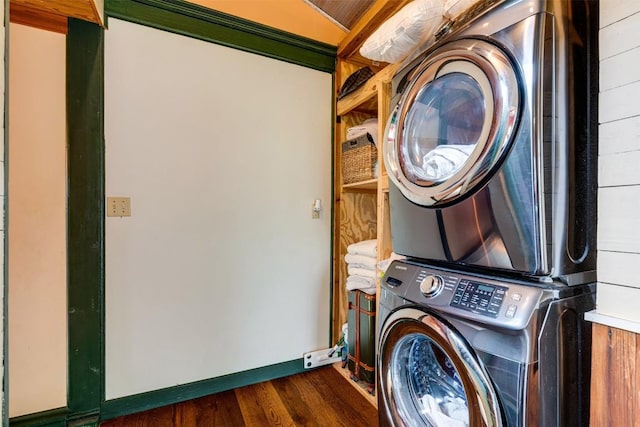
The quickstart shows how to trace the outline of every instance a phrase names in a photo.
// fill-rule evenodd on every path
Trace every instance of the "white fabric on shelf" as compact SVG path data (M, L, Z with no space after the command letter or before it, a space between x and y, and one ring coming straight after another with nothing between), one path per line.
M377 118L366 119L361 125L354 126L347 129L347 133L346 135L347 139L354 139L360 136L364 135L368 133L373 141L374 145L378 146L377 145L378 135L378 122Z
M349 275L354 275L358 276L367 277L374 279L376 278L376 274L375 270L372 270L348 266L347 270Z
M362 268L376 271L376 258L364 255L353 254L347 253L345 256L345 260L349 265L351 267Z
M351 275L347 277L347 289L351 286L360 288L361 287L375 287L375 279L368 277L361 276L355 275Z
M377 241L374 239L353 243L347 247L347 252L350 254L364 255L372 257L377 257Z
M350 291L357 290L361 290L369 294L375 294L376 290L375 280L371 278L358 276L356 275L352 275L347 277L346 285L346 289Z
M424 41L433 35L441 24L443 18L444 8L444 0L414 0L406 5L383 23L365 40L359 51L362 56L372 60L393 63L400 61Z

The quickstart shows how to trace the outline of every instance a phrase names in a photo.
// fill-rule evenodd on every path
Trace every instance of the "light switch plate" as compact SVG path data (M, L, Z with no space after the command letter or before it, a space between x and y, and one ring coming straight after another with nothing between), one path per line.
M130 197L107 197L106 212L107 210L107 217L131 217L131 202Z

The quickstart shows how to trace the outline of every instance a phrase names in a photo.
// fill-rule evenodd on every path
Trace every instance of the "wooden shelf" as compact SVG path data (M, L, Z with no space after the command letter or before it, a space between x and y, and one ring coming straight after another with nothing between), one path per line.
M361 87L354 92L346 96L337 102L337 114L341 116L354 111L360 112L372 115L377 115L377 83L374 76L370 79Z
M360 241L372 239L377 241L377 260L388 258L392 250L391 245L389 199L389 182L384 167L381 149L385 126L389 115L390 103L393 95L391 81L400 64L374 63L359 56L358 51L363 42L388 18L407 4L411 0L377 0L374 4L354 28L350 34L338 48L338 59L336 71L337 87L341 87L349 76L363 66L369 66L376 74L355 91L336 102L336 133L334 143L336 166L334 180L336 195L335 203L336 211L334 227L335 233L334 246L333 318L332 335L335 340L340 334L341 327L348 318L348 297L346 293L345 281L348 276L348 268L344 259L348 245ZM342 156L341 145L345 139L348 129L374 117L378 119L378 170L381 177L356 183L341 185L341 164ZM369 399L373 405L377 407L377 399L360 383L351 380L350 372L339 364L333 365L342 375L346 377L356 390Z
M349 184L346 184L342 186L343 191L374 191L377 189L378 181L377 177L369 180Z

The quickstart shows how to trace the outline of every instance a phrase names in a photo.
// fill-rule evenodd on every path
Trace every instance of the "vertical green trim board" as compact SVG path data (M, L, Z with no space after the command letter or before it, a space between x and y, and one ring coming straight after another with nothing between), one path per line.
M105 0L105 15L184 35L281 60L326 72L334 72L336 64L337 47L295 35L184 1L178 0Z
M70 417L85 425L87 419L98 419L103 396L104 284L104 70L104 30L96 24L70 18L67 39L67 107L68 157L68 351L68 405Z
M2 203L4 237L3 242L4 253L3 256L3 314L2 319L3 335L2 370L3 374L2 383L2 400L1 405L2 415L1 426L8 426L8 392L9 388L8 375L8 225L8 206L7 202L8 196L8 149L8 98L9 42L9 0L3 0L4 44L4 90L3 103L4 107L3 118L3 132L4 144L3 165L4 183Z

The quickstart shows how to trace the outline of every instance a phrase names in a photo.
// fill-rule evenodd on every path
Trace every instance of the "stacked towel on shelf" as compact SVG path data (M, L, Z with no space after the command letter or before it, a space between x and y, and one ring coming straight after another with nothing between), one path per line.
M344 258L347 263L348 276L346 282L346 286L347 290L354 290L359 289L369 294L375 294L376 290L376 270L377 244L376 240L367 240L352 244L347 247L347 253Z

